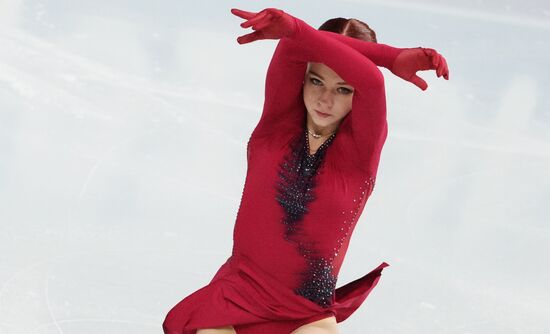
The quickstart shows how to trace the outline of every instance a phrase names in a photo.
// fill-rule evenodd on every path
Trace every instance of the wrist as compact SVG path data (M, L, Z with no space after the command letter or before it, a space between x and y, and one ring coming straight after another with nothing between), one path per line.
M389 59L387 63L382 66L386 67L389 70L393 72L393 67L394 69L395 62L399 55L404 51L408 49L409 48L398 48L383 44L385 49L384 52L386 56L385 59Z
M298 37L299 32L301 29L301 20L287 13L285 13L290 20L292 24L292 28L291 28L289 33L285 37L292 39L294 39Z

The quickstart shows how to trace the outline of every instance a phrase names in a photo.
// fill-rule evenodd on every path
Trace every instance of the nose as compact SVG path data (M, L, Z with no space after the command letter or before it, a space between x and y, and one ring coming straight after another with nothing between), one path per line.
M329 108L332 107L333 101L333 97L331 91L327 89L324 89L320 94L319 98L319 102L323 104L326 104Z

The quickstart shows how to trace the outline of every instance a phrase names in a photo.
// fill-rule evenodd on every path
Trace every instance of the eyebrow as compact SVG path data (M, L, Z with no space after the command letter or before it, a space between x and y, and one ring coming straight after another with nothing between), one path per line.
M316 76L320 77L323 80L325 80L322 76L315 72L311 70L309 70L310 73L315 75ZM339 82L336 84L340 84L347 85L351 86L351 85L345 82Z

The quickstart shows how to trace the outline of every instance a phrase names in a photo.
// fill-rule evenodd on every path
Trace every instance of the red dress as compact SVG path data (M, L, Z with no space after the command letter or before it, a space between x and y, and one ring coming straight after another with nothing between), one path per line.
M384 79L376 64L389 67L399 50L386 45L365 42L330 32L318 31L296 17L297 27L296 33L279 41L267 72L263 113L247 144L247 175L234 229L232 254L217 272L209 284L183 299L168 312L163 324L164 334L195 334L197 329L232 325L238 334L280 334L289 333L306 323L332 316L341 323L358 308L378 282L382 269L388 265L385 261L362 277L336 289L337 278L355 225L373 189L381 151L387 135L387 129ZM336 133L329 137L313 155L309 154L305 107L302 94L302 86L308 61L324 63L354 87L352 110L343 120Z

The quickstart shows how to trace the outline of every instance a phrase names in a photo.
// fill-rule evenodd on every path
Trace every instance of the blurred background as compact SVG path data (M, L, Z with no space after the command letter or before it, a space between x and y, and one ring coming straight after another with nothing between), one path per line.
M420 73L430 86L425 92L381 69L386 79L389 133L381 160L376 187L355 230L338 282L338 287L362 275L384 261L389 262L377 287L357 312L339 326L342 334L400 334L549 333L550 295L550 213L548 207L550 196L550 3L541 0L393 1L222 1L124 0L68 1L0 0L0 334L100 333L162 333L161 324L170 307L206 284L231 253L233 228L246 174L246 143L262 111L265 73L277 41L266 40L240 46L235 38L252 31L238 26L243 20L230 13L230 7L256 12L268 7L278 7L316 27L331 17L354 17L368 23L377 32L378 42L399 47L432 47L447 58L451 80L438 79L433 71Z

